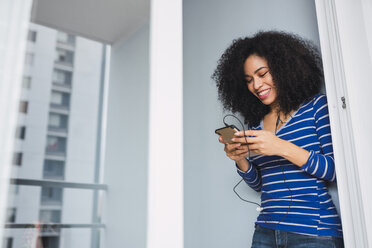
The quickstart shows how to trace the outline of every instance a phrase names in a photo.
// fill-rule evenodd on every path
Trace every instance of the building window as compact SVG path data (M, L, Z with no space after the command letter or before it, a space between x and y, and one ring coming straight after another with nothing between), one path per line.
M56 130L67 130L68 116L63 114L51 113L49 115L49 121L48 123L49 129Z
M58 248L59 246L59 237L47 236L43 236L41 237L42 243L42 247L45 248Z
M54 69L53 74L53 83L57 84L68 85L66 86L71 86L72 82L72 72L58 69Z
M64 50L66 49L57 48L56 51L56 55L55 62L61 63L67 65L71 65L71 67L73 63L73 59L74 55L72 51Z
M66 149L66 139L65 137L49 136L48 135L47 140L46 152L52 154L56 154L65 155Z
M22 127L17 127L16 134L16 138L24 140L25 138L26 127L24 126L20 126Z
M65 43L67 44L74 45L75 43L75 36L62 32L58 32L57 35L57 41L61 43Z
M19 107L19 112L22 113L27 113L28 111L28 102L26 101L21 101Z
M41 200L41 204L44 205L61 205L62 203L62 190L61 188L43 187L42 186Z
M58 179L63 180L64 178L64 167L65 163L64 161L50 160L44 160L43 178L48 179Z
M10 238L6 238L5 237L4 242L2 247L5 248L13 248L13 238L8 237Z
M27 52L25 56L25 64L28 65L33 65L34 63L34 54L30 52Z
M13 160L13 164L16 165L22 165L22 160L23 154L20 152L16 152L15 154L14 152Z
M29 30L28 33L28 41L35 42L36 42L36 40L37 32L32 30Z
M29 76L24 76L22 82L22 87L26 89L30 89L31 87L31 77Z
M56 91L52 91L51 98L51 105L54 107L65 108L69 108L70 102L70 97L69 93L67 93Z
M8 208L7 211L7 215L6 222L10 223L14 223L16 220L16 208Z
M17 195L19 192L19 185L15 185L11 184L10 186L9 184L9 194L12 195Z
M59 210L40 210L40 222L43 223L60 223L61 221L61 211Z

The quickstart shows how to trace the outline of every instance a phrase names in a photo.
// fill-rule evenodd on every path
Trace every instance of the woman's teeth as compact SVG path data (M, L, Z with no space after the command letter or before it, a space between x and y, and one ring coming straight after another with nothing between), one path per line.
M267 92L271 89L267 89L263 91L261 91L257 94L260 96L261 96L267 93L269 93Z

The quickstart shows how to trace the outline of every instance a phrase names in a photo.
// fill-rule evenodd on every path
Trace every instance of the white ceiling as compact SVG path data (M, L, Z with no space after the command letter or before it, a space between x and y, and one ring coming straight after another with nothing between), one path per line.
M113 44L117 41L126 39L144 25L148 23L150 10L150 0L34 0L31 21L46 26L106 43Z

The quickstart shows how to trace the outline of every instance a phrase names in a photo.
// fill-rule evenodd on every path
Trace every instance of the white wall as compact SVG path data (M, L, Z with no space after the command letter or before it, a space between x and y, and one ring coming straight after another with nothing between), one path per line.
M70 107L70 111L68 117L68 136L67 151L65 175L67 180L74 182L91 183L94 181L94 171L96 155L97 127L97 122L99 105L99 97L102 56L102 43L86 39L81 37L77 37L76 41L74 65ZM83 171L86 173L75 173L78 171Z
M107 117L104 183L108 183L107 202L105 213L106 218L103 222L107 224L104 247L145 247L146 241L147 190L148 137L149 71L149 27L147 25L128 39L114 45L111 50L111 62Z
M185 196L185 248L212 247L250 247L255 221L257 215L256 206L242 201L233 193L232 189L239 179L233 162L227 158L213 130L223 126L222 119L223 115L220 104L217 100L217 90L214 83L210 78L218 59L234 38L250 35L260 30L277 29L296 33L319 44L316 16L314 2L307 0L235 0L231 1L217 0L184 0L184 134L185 160L184 164ZM255 193L243 183L237 188L245 198L259 202L259 195Z

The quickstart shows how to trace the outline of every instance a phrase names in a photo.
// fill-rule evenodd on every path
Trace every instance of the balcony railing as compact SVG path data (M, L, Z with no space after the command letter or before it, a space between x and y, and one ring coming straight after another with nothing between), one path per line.
M82 189L98 191L97 190L103 191L107 191L109 187L105 184L87 183L65 182L66 181L47 180L41 180L18 178L10 178L10 184L24 186L35 186L44 187L63 188ZM76 223L72 224L66 223L37 223L5 223L5 228L16 229L24 229L31 228L38 229L42 232L48 232L51 230L58 230L64 228L77 228L100 229L107 227L104 223Z

